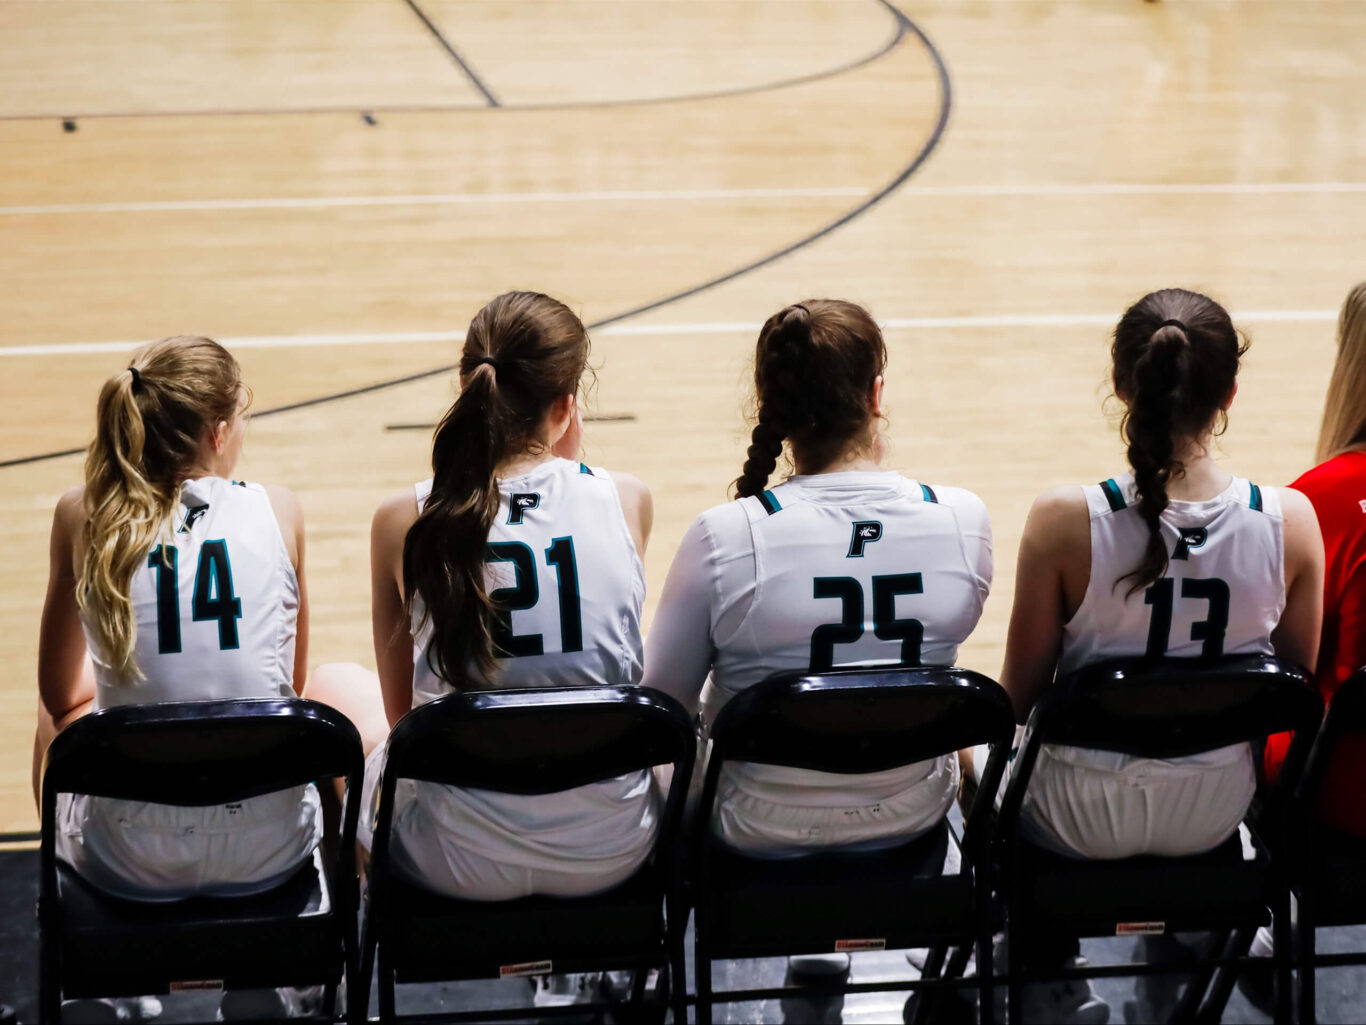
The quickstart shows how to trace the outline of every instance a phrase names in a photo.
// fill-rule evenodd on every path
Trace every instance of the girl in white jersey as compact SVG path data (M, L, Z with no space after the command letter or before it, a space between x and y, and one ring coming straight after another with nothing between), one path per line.
M387 731L410 709L456 689L638 684L641 673L640 613L645 589L641 559L653 516L649 493L637 479L580 464L580 420L576 396L587 362L589 339L581 321L563 304L542 294L519 292L499 296L478 312L468 329L460 363L461 393L434 435L433 478L390 498L377 510L372 531L372 603L378 677L358 666L320 667L306 693L339 708L356 722L368 752L361 842L368 847ZM401 781L393 820L391 848L397 870L434 891L468 899L509 899L533 894L580 895L607 889L629 877L649 854L656 828L657 796L649 773L642 772L557 794L523 796Z
M886 350L879 328L865 309L846 301L814 300L788 307L769 319L759 335L754 368L758 415L743 474L734 484L738 500L706 511L690 527L672 564L647 645L645 683L703 710L707 723L730 697L778 672L855 665L951 665L982 612L992 573L989 521L981 500L960 488L924 485L878 467L884 447L879 432ZM714 829L731 845L751 852L781 854L818 846L896 844L928 830L945 815L959 785L957 759L951 756L877 773L852 776L757 765L729 765L720 780ZM768 481L788 440L796 474L769 489Z
M43 754L55 733L90 710L128 704L232 698L293 696L306 666L307 610L303 572L304 536L302 512L290 491L228 480L243 447L249 395L234 357L209 338L173 337L145 347L100 390L96 432L85 466L86 484L66 492L57 504L51 536L49 582L42 616L38 664L40 707L34 754L35 797ZM322 836L318 793L310 786L268 794L230 806L177 807L62 794L58 807L57 854L92 884L117 896L143 900L174 900L202 894L231 895L265 891L287 878L309 857ZM81 1007L82 1021L116 1013L107 1001L103 1008Z
M1116 327L1112 351L1114 393L1126 406L1121 426L1132 471L1092 486L1056 489L1036 499L1023 531L1002 679L1021 723L1054 678L1096 661L1127 656L1181 657L1270 652L1307 667L1315 665L1322 600L1323 551L1315 514L1305 497L1289 489L1256 485L1221 468L1210 454L1214 436L1222 431L1235 393L1239 360L1244 349L1225 309L1204 295L1178 289L1150 293L1127 310ZM1040 751L1023 808L1023 827L1030 840L1060 854L1091 858L1191 854L1213 849L1237 831L1256 788L1252 750L1244 744L1185 758L1164 761L1046 744ZM1102 1022L1109 1009L1084 984L1071 990L1082 998L1070 1019ZM1067 1009L1034 1001L1026 992L1026 1020L1067 1018Z

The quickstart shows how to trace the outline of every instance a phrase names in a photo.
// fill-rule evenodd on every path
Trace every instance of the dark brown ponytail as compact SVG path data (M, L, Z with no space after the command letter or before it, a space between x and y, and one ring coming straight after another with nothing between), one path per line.
M539 293L513 292L496 297L476 314L466 335L459 368L462 391L437 428L432 451L433 483L431 494L405 539L403 555L404 588L409 621L419 607L434 629L426 656L435 673L458 690L487 685L501 653L494 648L492 625L495 610L484 581L489 532L500 504L496 469L505 459L536 447L538 429L556 399L576 392L587 364L589 337L579 318L564 303Z
M828 466L865 432L872 414L871 397L874 382L886 366L886 348L879 328L865 308L840 300L810 300L788 307L768 319L759 333L755 361L756 420L742 473L733 485L737 497L748 497L763 491L781 456L785 439L791 442L795 459L812 469Z
M1128 595L1145 588L1162 576L1169 558L1159 528L1160 516L1169 504L1168 485L1185 471L1176 454L1179 444L1212 430L1217 435L1227 426L1223 410L1232 394L1240 358L1246 350L1224 308L1204 295L1180 289L1165 289L1145 296L1127 310L1116 327L1112 349L1115 391L1127 406L1120 425L1135 480L1138 511L1149 527L1149 536L1139 564L1116 583L1131 580Z

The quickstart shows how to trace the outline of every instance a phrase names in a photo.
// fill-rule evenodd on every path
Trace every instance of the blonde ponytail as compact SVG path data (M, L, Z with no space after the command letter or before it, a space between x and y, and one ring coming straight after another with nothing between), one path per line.
M180 335L154 343L136 353L130 366L106 380L98 399L96 436L88 451L85 468L86 553L75 596L103 661L122 677L142 678L133 656L137 629L130 593L133 574L147 560L160 539L170 540L171 516L178 502L180 487L201 452L205 437L219 421L230 421L237 411L242 389L240 369L231 355L213 340Z
M1339 317L1338 350L1328 389L1315 462L1321 463L1343 452L1366 445L1366 281L1352 289L1344 303Z

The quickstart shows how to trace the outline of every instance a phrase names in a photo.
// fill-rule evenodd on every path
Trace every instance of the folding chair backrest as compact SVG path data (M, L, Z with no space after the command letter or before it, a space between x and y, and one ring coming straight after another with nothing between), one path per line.
M1297 787L1299 795L1312 798L1317 792L1330 765L1342 745L1349 742L1354 745L1352 753L1347 757L1360 757L1356 753L1366 741L1366 666L1355 671L1335 692L1327 708Z
M645 688L629 687L496 690L449 694L413 710L392 730L385 769L386 780L406 778L515 794L541 794L562 791L656 765L690 762L694 733L689 715L669 696Z
M1031 746L1045 743L1111 751L1138 756L1169 759L1188 756L1289 730L1315 730L1322 715L1322 701L1303 669L1268 655L1232 656L1212 662L1201 660L1122 660L1089 666L1056 683L1042 698L1031 717Z
M328 706L301 699L266 698L121 706L95 712L72 723L49 745L44 772L44 798L65 792L177 805L207 805L229 803L325 778L361 772L361 751L358 731L343 715Z
M1010 743L1015 723L1007 697L996 682L966 669L938 667L836 670L825 674L788 673L775 676L738 694L719 713L711 731L713 761L744 761L835 773L869 773L925 760L982 743Z

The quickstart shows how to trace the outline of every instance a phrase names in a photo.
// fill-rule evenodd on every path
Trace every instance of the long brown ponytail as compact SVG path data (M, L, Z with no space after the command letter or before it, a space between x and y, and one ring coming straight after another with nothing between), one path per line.
M1160 514L1169 506L1168 484L1185 470L1176 455L1178 443L1212 430L1217 435L1226 427L1224 409L1232 393L1241 357L1246 350L1225 308L1204 295L1181 289L1164 289L1144 296L1124 313L1116 328L1112 348L1115 390L1127 406L1120 423L1136 485L1138 511L1149 527L1149 537L1138 565L1116 582L1131 580L1128 595L1147 587L1164 574L1169 557L1159 529Z
M487 684L500 656L493 642L492 623L496 611L484 582L488 535L500 503L496 469L506 458L531 449L548 409L558 398L576 392L587 365L590 338L578 317L565 304L540 293L510 292L493 299L476 314L466 335L459 367L461 393L436 430L432 451L433 483L430 497L406 536L403 553L404 590L409 621L419 609L434 629L426 656L437 675L457 689Z
M841 300L810 300L787 307L768 319L760 331L755 358L756 421L742 474L733 484L737 497L748 497L763 491L783 452L784 440L790 441L796 459L813 468L829 465L866 430L872 413L870 402L874 381L886 367L886 348L878 325L863 307Z
M97 431L86 458L84 503L88 544L75 597L94 636L102 659L120 676L142 677L133 657L137 629L130 593L133 574L146 560L157 539L167 533L183 480L202 450L206 430L233 418L241 401L243 385L237 361L222 346L204 337L176 336L153 343L136 352L129 367L107 379L97 402Z

